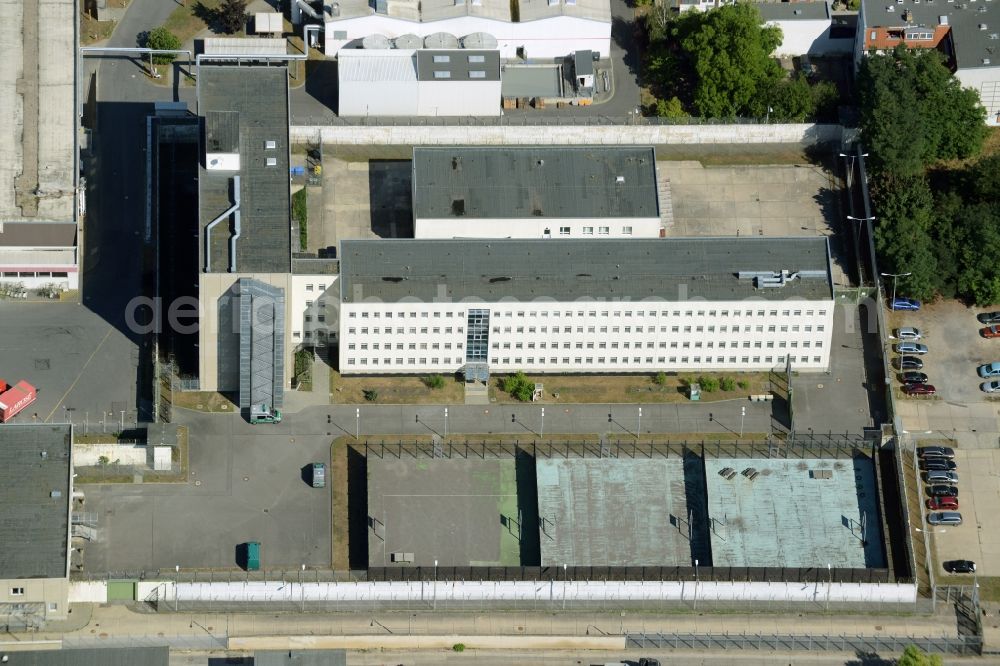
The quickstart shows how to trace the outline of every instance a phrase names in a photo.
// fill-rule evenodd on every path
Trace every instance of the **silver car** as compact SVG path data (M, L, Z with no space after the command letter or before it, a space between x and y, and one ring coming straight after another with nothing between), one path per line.
M920 355L928 353L928 346L914 342L900 342L894 346L894 351L899 354L911 354Z
M895 330L895 335L896 339L914 341L922 339L922 334L919 329L912 327L903 327Z
M1000 380L995 380L982 383L980 387L983 392L988 393L995 393L1000 392Z
M963 523L961 513L952 511L943 511L941 512L930 512L927 517L927 522L932 525L960 525Z
M925 479L927 483L944 483L957 484L959 481L957 473L953 471L934 470L925 472Z

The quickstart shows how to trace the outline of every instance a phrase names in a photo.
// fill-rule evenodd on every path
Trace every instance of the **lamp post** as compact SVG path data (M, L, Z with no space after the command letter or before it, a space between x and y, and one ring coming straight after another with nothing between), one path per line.
M859 224L855 231L854 237L855 251L858 267L859 287L863 284L862 266L860 245L861 227L865 222L871 222L875 220L875 216L872 216L861 218L848 215L846 218L852 221L858 222Z
M832 585L832 567L830 563L827 564L828 572L828 583L827 592L826 607L826 611L829 611L830 597Z
M360 439L359 438L360 432L360 408L356 408L356 440Z
M539 436L542 437L544 436L544 423L545 409L543 406L541 409L541 423L540 427Z
M448 435L448 409L446 406L444 409L444 436L447 437Z
M740 436L742 439L744 429L745 407L744 405L742 408L741 406L741 417L740 432Z
M436 610L436 593L437 579L438 561L436 558L434 561L434 579L433 602L433 609Z
M894 309L896 297L896 285L898 277L905 277L913 274L910 272L900 273L896 274L884 272L880 274L884 277L893 277L893 284L892 299L890 303L890 310Z
M854 160L856 156L853 154L839 153L839 156L845 158L849 158L850 160L847 171L847 184L849 190L852 183L853 168ZM868 153L864 153L860 155L862 158L868 156Z
M694 559L696 574L696 581L694 597L694 609L696 612L697 608L698 595L699 575L698 569L699 565L699 559Z
M568 580L567 579L567 564L564 563L564 568L563 591L563 610L565 610L566 606L567 584Z
M636 433L637 439L641 436L641 425L642 409L640 406L638 410L637 435Z

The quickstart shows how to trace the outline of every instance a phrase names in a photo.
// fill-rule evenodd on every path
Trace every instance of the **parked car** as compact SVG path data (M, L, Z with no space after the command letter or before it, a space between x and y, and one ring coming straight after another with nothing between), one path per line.
M933 497L958 497L958 489L956 486L939 484L941 485L933 485L927 486L927 494Z
M993 311L995 312L982 313L977 315L977 319L980 323L985 324L991 324L1000 323L1000 311Z
M924 471L953 471L957 469L957 464L952 460L941 457L928 457L920 460L919 465L920 469Z
M901 340L909 340L913 341L922 339L922 334L919 329L912 327L903 327L895 330L894 333L895 337Z
M946 497L934 497L927 500L926 504L928 509L933 511L948 510L959 510L959 503L956 497Z
M932 525L962 525L962 515L958 512L944 511L942 512L933 512L928 514L927 518L927 522Z
M911 371L902 373L902 380L904 384L926 384L928 381L928 376L922 372Z
M903 394L912 396L923 395L927 396L936 394L936 387L929 384L907 384L902 387Z
M957 484L959 481L957 473L954 471L934 470L925 472L925 480L929 483L946 483Z
M657 659L653 658L644 657L639 659L638 666L661 666L661 662Z
M920 310L921 305L919 301L914 299L901 297L897 297L891 302L891 310L902 310L913 311Z
M312 477L311 479L313 488L324 488L326 484L326 467L324 463L313 463L312 468Z
M921 358L910 356L902 356L895 358L893 362L898 369L903 370L919 370L923 369L924 364Z
M977 372L980 377L987 378L1000 376L1000 362L992 362L994 363L985 364L978 367Z
M981 390L986 393L993 393L1000 392L1000 380L994 380L982 383L980 386Z
M1000 337L1000 326L996 325L991 326L980 329L980 334L985 338L995 338Z
M894 348L894 352L901 354L913 354L922 355L927 353L928 349L926 345L913 342L903 342L895 344Z
M974 573L976 570L976 565L974 561L968 560L954 560L943 562L943 567L947 573Z
M954 449L948 447L932 445L933 446L928 446L918 447L917 452L920 457L936 456L948 458L954 458L955 454Z

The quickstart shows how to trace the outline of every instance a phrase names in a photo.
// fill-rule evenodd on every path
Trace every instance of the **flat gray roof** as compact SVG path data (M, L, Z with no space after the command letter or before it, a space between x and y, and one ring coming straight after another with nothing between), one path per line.
M3 222L0 226L0 247L74 247L76 243L77 227L76 223L50 222Z
M708 506L711 529L712 562L715 567L757 567L822 568L829 564L836 568L882 568L886 565L873 463L869 457L859 456L841 459L709 458L705 460ZM753 480L742 473L748 468L759 472ZM720 473L727 468L732 471L725 476Z
M206 141L218 141L220 150L232 144L236 135L240 156L240 171L207 170L202 162L199 172L199 203L200 217L199 266L205 270L205 226L233 204L232 188L234 176L240 176L241 204L240 209L241 233L236 245L236 272L288 273L291 265L287 70L283 67L267 66L212 66L202 66L199 78L199 112L205 120ZM211 272L229 271L229 253L232 223L225 219L211 231ZM265 149L265 141L275 141L275 149ZM266 160L274 157L276 164L268 167ZM208 146L202 145L202 158Z
M169 666L169 647L156 647L108 648L67 648L58 650L20 651L8 651L4 652L8 660L4 666Z
M758 9L762 20L767 21L825 20L829 20L831 16L827 1L806 1L804 2L755 2L754 6Z
M415 148L413 159L413 205L415 218L554 218L655 218L659 216L653 147L567 147L545 146L523 147L456 147Z
M295 650L263 651L257 650L254 654L254 666L347 666L346 650Z
M793 298L816 300L833 299L826 237L781 238L765 237L696 238L581 240L346 240L341 243L341 297L343 303L451 300L481 302L552 300L562 302L578 300L624 301L705 299L710 301L754 299L781 300ZM740 271L821 271L823 277L801 277L776 288L756 288L754 280L737 278Z
M502 97L558 97L562 95L562 88L561 84L562 76L561 71L557 65L543 66L516 66L505 64L503 74L501 91Z
M699 488L698 497L704 494L704 481L700 461L695 459L687 464L679 457L642 459L536 459L536 470L541 553L541 566L691 566L694 558L708 561L706 548L704 554L692 551L692 544L706 546L704 539L688 539L689 509L704 514L698 507L688 507L688 498Z
M16 425L0 425L0 545L0 579L36 578L63 578L67 577L68 536L69 524L71 427L67 425L34 424ZM59 497L51 497L54 490Z
M478 50L452 49L450 50L416 50L417 76L418 80L427 81L500 81L500 58L498 50Z

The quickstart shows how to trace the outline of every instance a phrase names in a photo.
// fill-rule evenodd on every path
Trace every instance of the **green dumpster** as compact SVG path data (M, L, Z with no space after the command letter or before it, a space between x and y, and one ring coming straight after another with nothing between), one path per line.
M246 567L247 571L256 571L260 569L260 543L258 542L252 541L247 543L246 554Z

